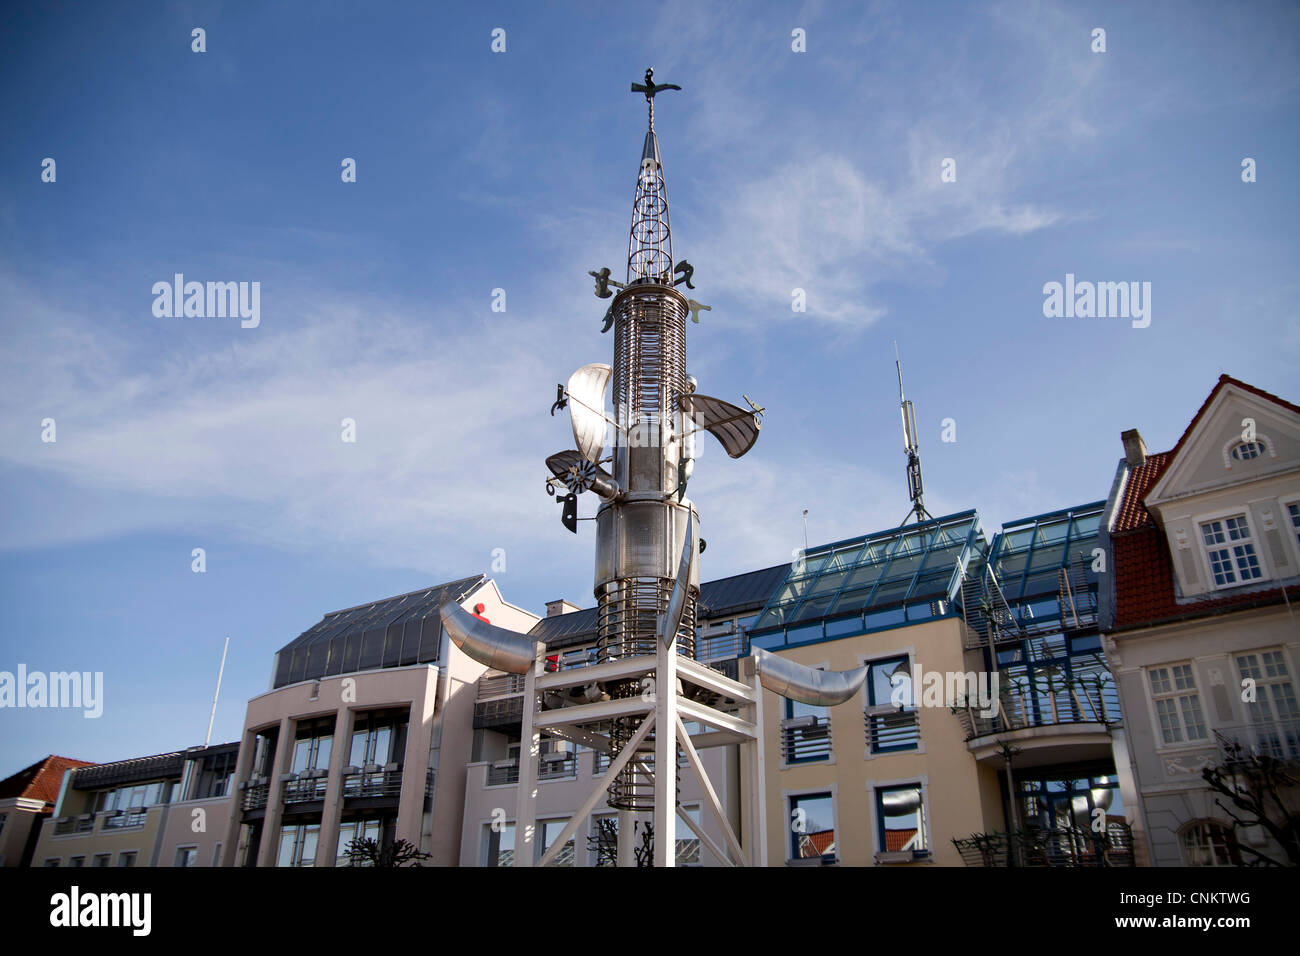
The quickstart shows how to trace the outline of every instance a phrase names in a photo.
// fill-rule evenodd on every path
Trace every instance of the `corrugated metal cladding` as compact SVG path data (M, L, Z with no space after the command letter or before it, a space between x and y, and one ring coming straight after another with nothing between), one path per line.
M702 583L698 618L701 622L758 610L763 607L775 589L785 580L790 567L786 564ZM591 608L542 619L529 631L530 635L552 649L561 649L595 640L597 633L597 608Z
M280 650L273 686L277 688L300 681L365 670L435 662L439 654L440 630L439 606L449 598L460 601L487 578L480 574L426 589L327 614L321 621Z

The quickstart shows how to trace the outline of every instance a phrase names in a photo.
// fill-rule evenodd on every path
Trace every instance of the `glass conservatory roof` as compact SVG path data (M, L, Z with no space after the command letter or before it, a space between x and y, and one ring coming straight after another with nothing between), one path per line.
M1059 587L1060 571L1065 568L1076 579L1085 579L1092 588L1096 588L1097 574L1092 569L1094 558L1093 550L1098 547L1099 525L1105 502L1095 502L1074 508L1008 523L996 537L990 550L989 559L1007 600L1011 602L1045 595L1056 596Z
M809 549L803 560L792 563L788 576L767 603L750 633L779 628L802 630L805 624L820 631L824 619L835 619L836 627L827 626L824 636L847 632L844 628L860 630L942 615L964 568L972 561L983 558L987 543L975 510ZM806 639L814 640L820 637L810 633Z

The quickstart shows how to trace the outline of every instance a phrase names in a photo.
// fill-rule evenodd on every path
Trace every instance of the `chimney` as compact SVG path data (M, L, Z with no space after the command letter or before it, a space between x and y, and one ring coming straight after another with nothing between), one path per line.
M546 617L548 618L580 610L580 607L564 599L559 599L546 602Z
M1126 461L1131 468L1139 467L1146 462L1147 454L1145 443L1137 429L1130 429L1122 432L1121 437L1125 452Z

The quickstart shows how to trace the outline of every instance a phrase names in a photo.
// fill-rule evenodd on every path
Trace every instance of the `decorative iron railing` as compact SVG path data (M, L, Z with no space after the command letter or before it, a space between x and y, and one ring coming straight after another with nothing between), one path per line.
M1119 724L1121 717L1117 689L1109 676L1092 675L1061 681L1041 681L1035 684L1016 683L1004 688L995 707L981 707L978 703L960 704L954 709L968 739L1028 728L1083 723ZM985 716L984 711L995 709L997 713Z
M964 839L953 838L953 842L966 865L1000 867L1131 867L1135 865L1132 830L1126 823L1112 821L1102 833L1080 828L1044 828L1030 827L1009 833L999 832L976 834Z

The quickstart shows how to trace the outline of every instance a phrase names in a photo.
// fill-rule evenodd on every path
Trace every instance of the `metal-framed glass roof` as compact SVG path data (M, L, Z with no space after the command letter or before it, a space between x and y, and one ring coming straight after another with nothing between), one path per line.
M1023 627L1039 630L1062 624L1068 615L1076 626L1095 619L1099 576L1094 567L1104 501L1091 503L1007 523L993 541L988 559L1011 611Z
M273 688L301 681L357 671L433 662L438 658L441 628L439 608L446 599L461 600L487 578L481 574L433 587L330 613L319 622L281 649L277 656Z
M786 641L821 639L950 614L948 603L970 561L983 559L988 545L977 514L973 510L817 547L791 566L788 576L763 609L750 633L756 637L784 629Z
M1009 602L1045 594L1056 595L1061 570L1078 570L1095 586L1097 575L1091 570L1094 557L1093 550L1098 547L1099 525L1105 502L1098 502L1007 523L994 540L988 557Z

